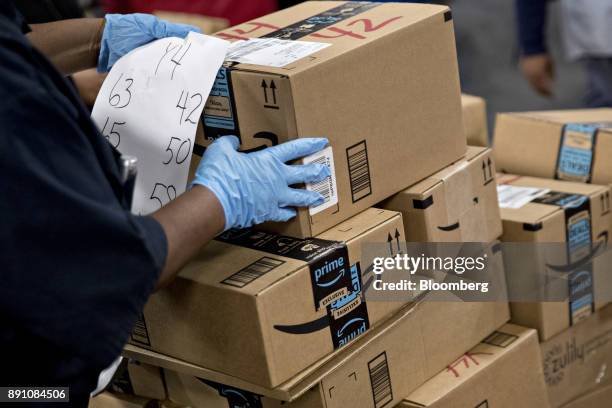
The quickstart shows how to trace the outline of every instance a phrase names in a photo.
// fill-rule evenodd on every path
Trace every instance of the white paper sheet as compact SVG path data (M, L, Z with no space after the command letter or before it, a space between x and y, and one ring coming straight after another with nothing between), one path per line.
M197 125L218 71L225 58L229 42L213 37L192 32L184 39L172 37L161 39L134 50L122 58L113 66L100 91L91 116L104 136L124 155L135 156L138 160L138 172L133 200L132 211L137 214L148 214L157 210L185 191Z

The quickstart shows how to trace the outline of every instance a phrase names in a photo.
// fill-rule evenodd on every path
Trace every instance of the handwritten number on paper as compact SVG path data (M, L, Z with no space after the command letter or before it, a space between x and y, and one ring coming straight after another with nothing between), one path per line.
M117 92L116 89L118 85L122 79L124 74L121 74L119 78L116 82L111 90L109 97L109 104L113 107L119 109L124 108L129 105L130 101L131 101L132 93L130 89L134 82L134 78L126 78L121 84L121 86ZM122 92L124 95L122 99Z
M181 164L186 160L188 156L191 151L191 140L189 139L182 140L182 139L175 137L171 137L168 145L165 151L169 154L167 161L163 162L163 164L168 165L174 159L177 164Z
M119 122L113 121L107 134L107 129L109 126L110 121L110 117L107 117L102 132L103 135L109 142L113 147L118 148L121 140L121 136L116 127L124 126L127 122Z
M171 81L174 77L175 71L179 65L182 65L182 61L183 59L190 49L192 44L190 42L186 44L176 44L171 42L167 45L164 53L158 62L155 69L155 74L156 76L161 65L164 60L172 51L176 50L170 58L170 62L174 64L171 74Z
M160 208L167 204L176 198L177 194L176 188L172 185L167 185L160 183L155 183L153 190L149 198L152 200L156 200L159 204Z
M181 109L181 114L179 124L186 122L193 124L197 124L192 115L196 112L203 102L203 96L199 93L195 93L189 97L189 91L182 91L176 106L177 108ZM193 106L197 101L197 105L191 109L184 119L185 112L188 108L188 105Z

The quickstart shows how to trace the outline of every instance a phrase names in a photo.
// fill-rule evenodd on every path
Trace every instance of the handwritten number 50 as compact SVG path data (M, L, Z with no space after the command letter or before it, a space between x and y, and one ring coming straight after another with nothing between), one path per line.
M191 140L189 139L183 140L179 138L175 137L171 137L168 145L165 151L168 153L168 160L162 163L167 165L174 159L177 164L181 164L186 160L188 156L191 151Z

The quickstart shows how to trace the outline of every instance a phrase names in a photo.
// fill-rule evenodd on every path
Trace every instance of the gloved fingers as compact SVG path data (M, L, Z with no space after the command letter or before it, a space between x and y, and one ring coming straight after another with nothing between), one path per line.
M311 183L320 181L330 176L330 170L328 166L321 164L311 163L313 164L297 165L289 165L285 166L286 174L286 180L289 185L301 183Z
M264 150L273 155L282 162L285 162L307 156L317 152L326 147L329 142L326 138L301 138L277 145Z
M166 20L158 19L158 25L155 25L160 28L154 30L153 33L156 37L156 38L175 37L185 38L190 31L201 33L201 29L197 27L191 25L185 24L173 23Z
M239 139L235 136L222 136L214 141L211 147L216 146L217 148L224 149L230 149L234 151L238 149L240 143Z
M288 188L279 198L279 206L284 207L307 207L319 205L323 203L324 199L322 195L317 192L300 189Z
M292 218L296 216L296 210L295 210L291 208L279 208L279 209L276 215L269 221L283 222L287 221Z

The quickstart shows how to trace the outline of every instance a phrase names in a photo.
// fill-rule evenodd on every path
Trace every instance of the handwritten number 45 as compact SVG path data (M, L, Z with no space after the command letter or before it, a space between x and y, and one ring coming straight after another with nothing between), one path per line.
M126 122L119 122L113 121L107 134L107 129L109 126L110 119L111 118L107 117L102 132L103 135L109 142L113 147L118 148L121 140L121 136L119 133L117 128L126 124Z
M175 137L171 137L168 145L165 151L169 154L167 161L162 163L166 165L175 160L177 164L181 164L186 160L188 156L191 151L191 140L189 139L183 140L179 138Z
M192 124L198 123L194 120L193 115L203 102L203 98L200 93L196 93L190 96L189 97L189 92L182 91L178 101L176 107L181 110L181 114L179 122L181 126L184 122L188 122ZM190 110L186 117L185 116L186 110L188 110L188 105L193 106L197 101L197 105Z

